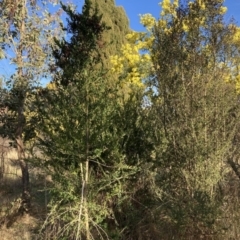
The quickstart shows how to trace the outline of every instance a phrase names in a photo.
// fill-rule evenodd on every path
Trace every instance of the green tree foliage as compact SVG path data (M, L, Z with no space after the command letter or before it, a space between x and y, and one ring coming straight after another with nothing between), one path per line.
M46 158L45 162L40 159L41 166L52 173L55 184L52 190L53 197L51 208L45 230L52 236L65 237L69 239L79 239L84 235L88 240L92 234L98 239L107 239L109 235L120 237L124 225L117 221L122 221L120 212L127 209L132 194L126 190L132 180L138 182L136 175L139 171L140 159L146 157L144 145L146 141L143 136L142 123L143 118L138 115L141 110L142 95L136 96L124 106L120 104L118 99L113 97L116 92L116 88L112 88L107 84L106 71L98 67L102 57L98 54L101 48L98 44L103 30L107 29L99 16L97 9L91 7L90 1L86 1L81 14L63 6L69 17L67 29L67 33L73 34L69 41L65 40L59 43L59 50L55 53L57 64L61 69L53 82L56 87L52 90L46 90L46 94L39 107L39 111L42 117L42 121L38 129L39 134L38 147ZM62 54L65 54L65 45L72 48L63 66L61 60ZM80 46L88 49L84 58L74 50ZM56 232L50 232L51 226ZM66 83L67 76L70 81ZM85 33L83 38L81 32Z
M176 237L184 239L188 236L203 235L217 231L215 227L221 228L220 223L215 223L224 207L221 185L229 169L227 160L232 157L233 149L237 148L235 136L239 126L237 121L239 114L237 90L238 92L238 74L239 30L233 23L226 25L223 21L223 15L226 11L222 1L198 1L186 2L163 0L161 4L162 8L161 16L157 21L151 14L141 15L141 22L147 29L145 33L139 33L133 32L127 35L129 42L125 45L122 53L112 59L114 73L119 74L120 78L126 81L137 83L139 76L144 76L144 84L149 91L148 98L151 102L146 110L149 122L148 127L152 130L151 137L155 150L151 154L153 167L157 171L152 173L155 177L154 185L155 193L149 197L148 201L154 203L151 207L155 215L163 217L158 220L152 218L152 223L156 222L157 229L168 238ZM144 55L140 53L143 49L150 55L144 60ZM168 236L170 231L173 236Z
M126 41L126 37L125 39L126 34L130 32L129 25L129 21L127 16L126 15L124 8L120 6L116 6L115 1L116 0L106 0L108 1L102 0L99 1L95 0L90 1L94 4L98 4L97 5L99 12L99 14L102 14L102 21L106 23L106 25L111 28L109 30L104 32L101 40L99 43L100 45L102 58L103 62L106 67L110 67L109 61L109 57L113 55L117 54L121 51L122 43L123 45Z
M62 69L61 84L62 85L66 86L70 83L75 83L74 77L79 77L73 75L76 74L85 68L89 63L89 59L94 60L93 55L94 53L96 59L98 56L96 50L102 37L102 34L106 27L105 23L101 23L101 16L95 13L90 16L91 5L88 0L84 6L81 14L76 13L72 11L70 6L61 5L63 9L69 17L68 24L67 28L62 29L68 32L71 36L69 41L64 39L61 41L55 40L58 48L54 51L54 55L56 60L56 65ZM95 12L97 9L94 9Z
M168 216L166 224L173 225L178 236L182 235L209 234L216 227L215 223L219 215L223 198L219 186L228 171L227 159L231 156L234 136L238 127L239 106L234 84L224 81L228 65L233 67L235 49L228 43L232 33L228 26L224 24L221 12L223 8L222 1L204 1L206 9L197 1L177 8L177 17L170 12L167 16L169 20L165 29L156 24L153 31L154 41L152 51L153 63L156 71L151 84L153 84L158 94L152 98L152 109L157 119L155 127L161 134L155 141L156 147L157 184L159 189L159 197L161 206L159 213Z
M25 138L29 129L27 128L29 118L26 118L26 112L29 111L29 107L31 100L28 98L36 85L39 84L40 79L45 76L48 71L48 64L51 59L51 55L49 51L53 43L52 39L54 34L58 32L58 15L49 15L48 11L42 11L43 7L41 2L22 0L15 1L9 0L2 0L0 4L1 9L0 14L0 43L2 51L0 55L4 55L9 63L12 63L16 69L11 76L0 76L6 80L6 84L8 88L8 94L6 94L3 105L9 108L8 117L5 119L4 124L1 128L1 134L10 138L17 149L20 166L22 170L23 194L23 199L29 202L29 180L28 165L25 160L26 156L25 151Z
M129 24L129 20L123 7L121 6L116 6L115 0L92 0L91 2L97 6L99 12L102 16L102 21L106 23L106 24L110 29L104 32L100 41L99 40L100 53L103 67L107 70L106 74L108 75L108 85L111 85L111 87L116 87L116 82L120 82L117 76L113 74L109 71L112 67L111 60L111 56L118 55L123 51L122 47L127 41L126 36L130 31ZM116 93L119 97L119 101L122 101L122 96L128 97L130 90L129 86L120 84L122 85L117 85L118 92Z

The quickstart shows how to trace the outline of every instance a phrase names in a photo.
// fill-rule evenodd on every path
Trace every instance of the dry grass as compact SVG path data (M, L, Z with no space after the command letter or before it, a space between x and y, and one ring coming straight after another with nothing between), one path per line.
M0 228L0 240L27 240L38 239L36 232L39 227L41 227L43 220L46 215L46 193L43 191L39 191L44 189L46 183L45 176L41 171L30 166L30 185L32 197L32 205L31 210L29 214L21 215L18 212L19 199L21 198L22 187L21 176L21 170L17 160L17 153L16 149L9 147L9 142L4 139L0 139L0 226L2 222L2 226Z
M36 218L30 215L25 215L20 218L9 228L8 228L5 226L3 226L0 230L0 235L2 240L30 240L37 239L36 229L37 229L39 224L39 220Z
M18 197L21 192L21 170L18 164L17 159L17 153L15 149L5 148L0 153L2 157L1 160L2 172L0 182L0 196L1 208L3 208L3 206L7 205L11 202L17 197Z

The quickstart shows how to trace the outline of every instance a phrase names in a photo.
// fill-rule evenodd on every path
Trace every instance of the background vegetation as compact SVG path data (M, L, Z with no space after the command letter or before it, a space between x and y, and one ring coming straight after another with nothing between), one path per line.
M151 14L141 15L141 22L146 28L145 32L130 31L127 17L123 9L116 6L113 0L96 1L86 0L81 13L77 12L72 5L61 4L61 9L55 14L48 12L50 2L20 0L16 1L4 0L0 2L1 25L0 30L1 58L6 58L13 62L17 71L9 78L2 81L0 105L1 109L0 182L1 186L0 231L4 239L130 239L240 239L239 196L240 192L239 149L239 88L240 74L239 70L240 30L234 22L225 23L223 19L226 8L221 0L170 1L166 0L161 1L162 12L157 20ZM39 84L45 77L50 81L46 88ZM61 14L67 15L67 23L61 23Z

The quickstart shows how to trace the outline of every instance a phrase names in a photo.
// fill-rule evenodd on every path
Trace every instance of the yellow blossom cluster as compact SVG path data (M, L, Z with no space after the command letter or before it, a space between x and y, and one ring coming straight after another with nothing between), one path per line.
M133 67L129 73L128 72L126 79L127 77L127 82L129 82L133 84L138 86L142 86L140 73L139 73L137 68L135 66L134 69Z
M149 54L141 54L140 51L148 46L150 40L148 39L149 40L144 43L139 42L139 44L128 43L123 45L121 49L121 55L119 56L116 55L111 57L110 59L112 66L112 67L111 71L117 74L121 75L125 75L124 80L123 82L132 84L139 87L143 86L142 80L147 77L147 72L145 68L143 66L149 65L149 69L150 68L151 62L151 58ZM128 35L128 38L130 38L130 40L136 36L134 33L132 35Z
M165 29L167 26L167 21L164 19L159 19L157 24L158 28L163 29Z
M239 74L235 77L236 87L236 91L239 95L240 91L240 74Z
M172 0L162 0L162 3L161 1L160 5L162 9L161 16L164 16L170 14L174 16L175 18L176 16L176 9L178 8L179 4L179 0L173 0L173 2L170 1Z
M122 81L121 86L125 84L130 85L138 86L139 87L143 87L143 81L149 74L149 72L152 68L151 55L150 57L152 45L154 41L154 37L151 33L153 27L157 22L155 18L150 14L145 14L140 17L141 23L146 27L147 31L145 32L136 32L132 31L126 35L127 43L121 47L121 52L119 55L111 56L110 59L112 66L111 71L116 74L122 76ZM143 54L143 51L145 51L148 53Z
M226 62L227 63L220 62L218 65L218 71L221 72L222 72L222 77L225 83L235 84L236 93L239 94L240 94L240 71L237 64L235 63L238 63L233 61L232 63ZM229 67L230 64L232 64L232 67ZM236 60L239 61L239 60L240 59Z
M138 46L128 43L124 45L123 45L121 49L122 53L122 56L120 56L114 55L116 56L111 56L110 60L112 64L112 71L117 73L120 74L123 70L124 65L126 65L126 62L129 67L133 67L137 65L140 61L140 59L141 57L137 47Z
M207 5L208 0L195 0L197 1L187 3L192 16L196 15L199 17L192 19L191 19L186 20L190 23L195 25L204 27L206 23L206 18L205 14L208 12ZM224 15L226 13L227 9L228 8L224 6L220 6L219 10L218 8L218 12L220 15ZM189 25L185 22L183 25L183 29L188 31L189 29ZM222 3L222 0L216 0L216 3ZM200 11L198 10L201 10L201 14L196 14Z
M200 7L201 10L205 10L206 8L205 1L203 0L198 0L197 2L199 7Z
M153 28L156 22L156 19L150 14L143 14L145 15L140 15L140 23L149 30Z
M235 84L236 90L237 93L240 94L240 70L239 66L240 58L240 28L233 24L229 24L229 26L228 27L231 32L232 33L231 38L228 39L228 41L234 49L234 56L231 61L231 66L235 66L233 67L231 67L231 71L229 75L230 75L229 80L230 78L229 83L230 81L233 82Z
M185 19L182 21L182 25L181 26L183 31L188 32L192 29L193 29L197 26L200 27L204 27L206 23L206 19L203 15L202 17L200 17L196 19L194 19L194 21L189 20L191 19Z
M171 13L171 0L163 0L160 4L162 8L162 12L164 12L166 14Z
M140 39L142 38L140 37L143 37L142 33L132 31L132 32L128 34L125 36L129 43L134 44Z
M57 87L55 83L53 82L49 82L47 85L47 89L52 90L56 90Z
M116 73L119 74L123 71L123 64L120 62L122 62L122 58L116 55L115 56L111 56L110 59L112 65L112 69L111 70Z
M198 0L195 2L189 2L188 4L190 9L192 9L195 7L193 6L198 6L198 8L200 8L202 10L206 10L206 4L207 0ZM227 9L227 7L223 6L221 6L219 10L219 14L223 15L224 14L226 13ZM221 0L217 1L216 0L216 4L217 2L221 3L223 1Z
M189 30L189 21L184 19L182 22L182 29L186 32L190 31Z
M140 54L138 50L139 50L136 45L133 45L128 43L122 46L122 53L124 57L125 55L125 59L124 60L128 61L128 63L130 67L134 67L140 60Z
M186 32L187 32L196 27L205 27L206 25L206 19L205 14L207 9L206 6L206 0L195 0L197 1L187 3L191 14L188 14L187 17L183 17L182 25L182 29ZM193 19L188 18L191 16L198 16ZM200 15L198 13L200 9L202 11Z
M153 37L155 36L150 36L144 39L146 40L143 41L138 41L136 44L137 48L140 50L150 50L151 47L153 43L155 38Z
M235 85L236 93L239 94L240 94L240 72L238 68L233 68L235 69L231 69L231 71L228 75L228 77L229 81L227 82L233 82Z
M227 11L227 7L221 6L219 10L219 13L222 15L226 13Z
M233 37L233 42L236 44L240 44L240 27L235 27Z

